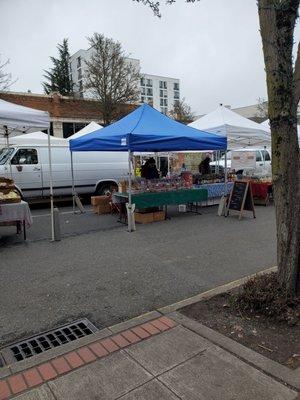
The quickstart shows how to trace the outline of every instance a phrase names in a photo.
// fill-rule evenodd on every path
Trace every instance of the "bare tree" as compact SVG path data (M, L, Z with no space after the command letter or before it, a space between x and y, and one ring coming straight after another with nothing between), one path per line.
M88 38L90 45L94 50L90 59L86 61L85 88L89 90L99 101L101 105L101 110L103 117L103 121L105 125L111 123L118 115L120 108L125 103L133 103L139 100L140 93L138 84L140 77L139 71L133 63L126 59L127 55L123 51L120 43L96 33L92 37Z
M10 61L9 59L5 61L2 62L1 59L1 55L0 57L0 90L3 91L7 90L14 82L15 84L15 80L12 79L12 74L5 71L5 69L9 63Z
M298 54L294 65L293 60L294 29L298 14L300 0L257 0L261 34L263 46L268 94L268 114L270 122L272 139L272 170L275 198L277 233L277 257L279 281L287 293L295 294L300 292L300 164L299 145L297 135L297 108L300 97L300 44L298 44ZM154 12L159 16L159 2L148 0L134 0L151 6ZM175 0L167 0L169 4L177 2ZM185 0L192 3L198 0Z
M173 108L170 112L169 114L171 118L175 119L177 121L187 124L193 121L195 117L194 113L192 111L191 107L187 104L185 102L185 98L182 99L175 102Z
M257 108L257 115L256 113L257 118L264 120L266 120L268 117L268 102L263 98L260 97L256 100L258 101Z

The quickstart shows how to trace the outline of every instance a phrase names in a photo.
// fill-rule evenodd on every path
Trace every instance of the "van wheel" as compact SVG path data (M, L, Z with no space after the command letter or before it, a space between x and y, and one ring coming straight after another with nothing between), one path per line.
M105 183L107 184L99 184L96 189L95 194L99 196L100 195L109 195L113 192L118 190L118 188L116 184L112 183L111 184Z

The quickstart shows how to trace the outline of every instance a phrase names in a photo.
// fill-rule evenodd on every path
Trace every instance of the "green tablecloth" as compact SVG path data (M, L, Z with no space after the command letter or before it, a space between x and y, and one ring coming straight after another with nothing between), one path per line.
M132 203L135 204L136 208L139 209L162 206L167 205L174 205L199 202L207 200L208 194L207 189L182 189L182 190L163 192L154 192L144 193L132 194ZM115 193L114 195L119 201L124 202L128 201L128 193Z

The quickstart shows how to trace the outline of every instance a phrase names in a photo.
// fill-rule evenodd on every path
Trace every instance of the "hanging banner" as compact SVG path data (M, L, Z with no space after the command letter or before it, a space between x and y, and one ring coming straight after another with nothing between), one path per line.
M240 169L249 168L253 168L253 170L256 166L256 156L255 151L232 151L231 165L231 169L239 170Z

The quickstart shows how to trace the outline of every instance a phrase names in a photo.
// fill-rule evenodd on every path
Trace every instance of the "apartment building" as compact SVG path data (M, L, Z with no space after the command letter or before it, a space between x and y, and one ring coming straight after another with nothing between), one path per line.
M141 78L139 83L137 82L140 92L140 103L147 103L151 105L155 108L164 113L167 113L172 110L175 103L180 100L180 83L179 79L148 74L144 73L140 73ZM70 74L72 78L75 93L82 98L91 98L92 94L84 88L84 77L86 73L86 61L90 60L93 53L93 47L86 50L80 49L70 57ZM126 58L126 62L131 64L137 71L140 71L140 59Z

